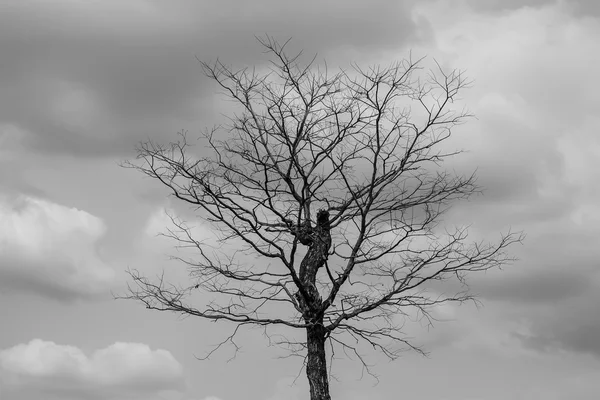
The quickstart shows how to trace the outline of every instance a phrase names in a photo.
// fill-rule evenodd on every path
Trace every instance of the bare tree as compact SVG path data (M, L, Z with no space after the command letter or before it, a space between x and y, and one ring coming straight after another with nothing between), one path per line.
M197 240L184 222L173 217L176 228L166 233L181 245L194 247L195 259L178 258L190 267L191 281L188 288L151 280L132 270L133 284L125 297L143 302L147 308L235 323L235 334L242 325L281 326L305 331L305 339L297 342L283 339L279 343L303 354L312 400L330 400L326 345L356 354L364 364L356 343L362 340L394 360L405 349L421 350L400 333L400 317L414 311L429 319L433 308L441 303L473 300L465 281L466 274L498 267L512 260L505 252L508 245L521 241L522 235L508 232L495 243L467 242L467 229L442 230L437 226L450 203L479 192L474 175L462 176L442 170L442 161L461 152L443 148L453 128L470 116L466 111L453 109L454 100L469 83L460 71L447 72L439 65L431 71L421 67L422 60L405 60L386 67L353 68L333 74L313 61L302 64L301 53L290 57L285 46L268 37L259 40L272 58L268 69L262 73L253 68L236 70L220 62L201 63L204 71L238 107L227 124L203 134L210 157L193 157L185 134L168 146L146 141L138 149L138 161L124 164L160 181L177 198L194 207L199 218L215 226L220 243L241 243L235 252L225 252ZM197 289L214 293L214 302L200 305L191 305L190 294ZM440 281L455 281L460 285L445 285L453 293L444 295L435 290ZM249 265L248 254L258 261ZM223 343L234 341L231 335Z

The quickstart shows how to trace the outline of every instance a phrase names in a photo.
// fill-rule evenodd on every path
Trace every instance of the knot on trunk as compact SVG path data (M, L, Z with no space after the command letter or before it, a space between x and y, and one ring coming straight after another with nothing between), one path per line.
M313 228L310 219L306 219L298 225L296 225L290 220L285 220L291 232L297 237L301 244L307 246L311 246L315 239L322 239L323 234L328 235L330 230L329 213L327 210L322 209L317 212L316 227Z
M329 213L328 210L327 210L322 209L317 212L317 227L329 231L330 229Z

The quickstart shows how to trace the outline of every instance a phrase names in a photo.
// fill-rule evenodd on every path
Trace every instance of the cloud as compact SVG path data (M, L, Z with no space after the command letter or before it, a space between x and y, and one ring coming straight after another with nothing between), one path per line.
M217 240L219 236L219 231L216 227L209 225L187 208L187 204L179 204L177 208L172 207L155 209L148 217L140 239L140 244L153 253L171 250L184 243L172 237L174 235L183 240L189 240L186 233L176 225L181 225L187 229L192 239L204 245L215 247L219 247ZM178 253L182 252L189 255L198 255L193 248L185 250L190 246L176 248ZM227 242L229 247L234 247L233 238Z
M466 15L464 24L450 26L437 32L436 39L444 52L443 59L452 59L452 65L469 68L468 75L476 80L475 88L467 92L465 102L479 118L457 131L456 140L458 146L468 149L469 153L460 158L469 166L478 166L479 183L486 189L486 195L473 204L469 204L469 212L478 205L486 209L476 210L482 221L497 221L498 212L505 213L507 222L517 219L523 222L559 217L570 209L576 194L581 188L569 173L576 151L572 147L582 150L597 141L588 118L595 114L593 104L599 104L598 93L585 84L586 79L573 79L588 76L591 72L585 66L598 64L598 56L590 49L598 31L592 24L583 24L563 14L556 8L524 9L499 17ZM433 25L444 24L433 14L423 11L431 16ZM563 142L574 143L571 147L563 146ZM495 213L486 212L490 207L494 207Z
M24 291L60 300L67 300L77 298L86 298L106 293L116 273L100 259L96 249L96 243L104 235L105 227L102 220L82 210L71 208L32 197L21 196L14 198L0 198L0 289L10 291Z
M538 305L529 306L525 304L520 305L521 310L515 310L514 314L521 314L520 318L528 321L528 330L526 335L514 335L521 342L523 346L544 353L568 352L590 356L600 360L600 346L596 339L600 333L600 320L596 311L597 305L600 301L600 297L596 288L600 287L600 280L598 274L589 277L595 290L585 292L579 296L567 299L553 305L553 307Z
M524 270L503 271L478 280L476 284L477 290L482 293L485 299L498 300L506 300L512 303L538 303L551 304L571 297L578 296L586 291L594 288L594 284L583 274L572 274L563 263L562 268L550 269L541 268L535 271Z
M596 166L600 151L597 132L600 121L597 116L600 100L597 89L588 83L595 80L594 66L600 62L598 52L592 50L600 35L598 20L573 14L572 6L580 2L529 1L525 2L421 2L415 11L435 27L434 41L437 47L428 51L452 67L468 68L467 75L475 79L475 86L466 92L464 101L478 118L457 129L454 144L469 151L451 162L461 171L471 171L476 167L485 195L457 205L447 217L449 222L473 223L472 238L476 240L512 226L514 230L524 229L527 234L524 246L510 249L520 260L503 270L472 276L470 280L472 290L480 295L486 307L474 318L468 313L450 327L437 326L449 335L440 339L445 345L461 336L464 348L476 346L521 354L525 352L572 354L599 357L600 348L593 339L600 333L600 316L592 308L600 302L600 276L598 272L599 213L600 189L591 183L600 179ZM480 7L500 6L506 10L481 13Z
M132 343L117 343L94 352L89 356L77 347L57 344L53 342L36 339L26 344L22 344L0 351L0 378L6 391L17 398L24 393L47 394L57 396L62 395L69 399L77 398L96 399L129 398L156 393L160 391L181 389L183 384L183 368L175 358L166 350L152 350L146 344Z
M202 75L194 56L207 60L222 59L229 63L266 63L254 35L272 34L283 40L293 35L295 49L305 48L311 55L318 51L323 57L334 49L343 49L362 54L401 45L418 33L410 13L410 2L391 2L380 0L366 4L360 1L342 1L293 3L263 0L251 4L228 1L221 3L184 1L176 4L153 1L122 1L85 2L66 0L50 4L37 0L25 0L7 7L0 17L0 35L4 60L0 83L3 89L0 99L0 123L13 125L28 133L25 142L27 147L44 153L75 154L80 156L128 155L137 142L145 138L174 133L182 129L198 130L213 124L215 112L212 100L215 90Z
M596 17L600 16L600 6L597 1L591 0L466 0L466 3L474 10L479 12L496 13L503 13L510 12L524 8L536 8L561 6L567 11L578 17Z
M419 48L424 54L429 50L453 66L468 68L467 74L475 79L475 87L466 93L465 101L480 118L456 129L458 143L471 152L461 157L465 164L459 166L468 170L479 167L480 182L486 189L486 195L459 206L451 216L458 221L474 224L474 238L512 226L516 229L525 229L528 236L524 247L512 249L520 259L517 264L497 272L472 277L473 290L493 306L483 310L465 324L474 334L467 337L462 329L450 329L446 323L435 330L448 331L448 336L432 337L430 341L445 345L461 337L465 348L474 343L503 352L510 346L518 355L525 351L563 351L599 355L600 350L592 339L598 333L599 317L589 306L600 301L595 294L600 287L597 270L600 215L595 205L600 201L600 190L590 183L600 180L598 168L592 168L600 155L600 144L596 133L599 121L596 115L600 99L592 84L595 72L589 66L599 64L598 52L593 50L599 34L597 22L579 19L565 12L564 6L545 2L529 2L532 7L514 7L510 12L480 15L467 7L441 6L439 1L432 9L420 4L417 15L436 27L435 42L439 50ZM480 318L489 311L492 320L485 322ZM590 311L573 313L573 309Z
M467 0L468 5L477 11L493 12L504 11L510 11L527 7L536 8L554 4L556 0Z
M530 384L538 386L521 399L597 398L597 373L564 383L559 376L578 376L574 367L589 359L589 370L598 370L599 315L598 234L600 190L593 183L600 180L597 164L600 154L597 111L600 107L593 66L598 65L598 2L537 0L481 0L418 2L419 15L396 2L361 4L335 1L320 5L260 1L250 4L184 2L166 6L158 1L61 2L19 1L0 15L0 41L3 51L0 104L0 181L22 193L21 181L45 189L47 193L26 192L64 204L77 204L110 224L111 232L104 233L104 224L95 217L77 219L79 210L58 206L60 212L43 205L3 200L2 217L2 239L19 245L1 248L1 260L20 261L19 270L0 263L1 290L22 288L56 298L82 297L107 286L100 270L110 273L95 251L106 236L130 250L122 229L101 210L123 210L114 216L136 236L149 209L159 202L153 193L151 204L142 205L138 198L125 208L120 194L132 191L124 183L116 189L108 173L102 179L83 157L128 153L139 139L212 124L214 90L202 78L193 56L213 60L217 55L236 66L263 62L252 35L265 32L295 36L292 45L336 62L346 56L367 63L383 51L396 59L404 42L429 33L433 43L418 39L415 54L433 54L442 62L465 68L476 83L464 99L479 118L455 131L469 153L463 156L465 170L478 166L481 185L487 188L486 195L459 206L448 218L473 224L474 239L506 227L525 228L528 237L523 248L516 248L520 262L504 270L472 277L472 289L483 297L485 307L477 312L470 306L437 310L443 319L453 319L416 338L437 358L421 369L402 359L389 375L394 386L398 376L416 383L431 373L447 378L445 398L520 398L515 393ZM48 389L60 400L92 394L73 378L81 362L77 356L63 358L54 378L20 377L21 382L44 382L34 395L24 397L25 385L11 385L11 393L1 392L0 398L11 400L49 399ZM174 243L145 240L133 265L145 268L170 252ZM16 226L27 226L28 235L57 242L36 252L15 239ZM506 371L511 371L497 389L482 388L480 397L463 392ZM286 386L270 394L242 387L248 398L294 398ZM149 220L145 234L152 236L170 224L158 211ZM198 399L218 391L219 372L212 371L212 389L190 398ZM472 368L472 384L455 385L467 366ZM13 219L26 209L39 210L36 218ZM57 221L78 220L62 232ZM475 361L460 358L469 351L482 356ZM65 171L71 169L80 175L76 184ZM445 366L437 356L447 351L449 361ZM21 165L42 165L18 174ZM61 159L62 171L47 161ZM96 392L106 398L108 383ZM372 391L394 393L394 387ZM481 365L488 365L493 371L481 372ZM431 393L422 398L442 398ZM49 156L29 152L32 148ZM126 393L117 400L130 400ZM251 373L241 379L253 380Z

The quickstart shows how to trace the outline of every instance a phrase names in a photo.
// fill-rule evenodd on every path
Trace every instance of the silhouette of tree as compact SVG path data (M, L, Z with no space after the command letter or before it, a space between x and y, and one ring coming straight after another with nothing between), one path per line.
M443 144L451 135L452 129L471 115L453 109L453 101L469 83L460 71L445 72L441 66L426 72L421 66L422 60L404 60L385 67L353 68L332 74L326 67L301 61L301 53L289 57L285 46L268 37L259 40L271 57L270 69L263 74L248 68L236 70L220 62L201 63L204 71L240 109L230 116L228 125L212 129L203 135L210 157L193 157L185 134L168 146L146 141L139 146L137 160L124 164L160 181L178 199L196 208L199 218L214 225L220 242L235 240L244 245L232 254L215 249L193 237L192 231L183 221L173 218L176 228L166 233L182 245L195 247L196 259L178 258L190 267L190 286L182 287L149 279L132 270L133 284L125 297L143 302L147 308L235 323L235 331L220 344L231 343L241 325L282 326L305 331L305 340L294 342L285 338L276 342L304 356L312 400L330 400L326 345L356 354L368 370L357 345L362 340L394 360L406 348L424 352L401 334L398 317L415 311L427 319L435 305L473 300L464 279L469 273L485 271L513 260L505 251L508 245L521 241L523 235L508 232L496 243L468 242L466 228L441 231L438 224L451 203L479 192L474 175L459 176L441 169L444 160L461 152L445 150ZM196 289L215 293L215 301L199 307L189 303L189 294ZM441 281L455 281L461 285L446 285L453 293L439 294L431 288ZM255 258L256 263L239 262L247 254Z

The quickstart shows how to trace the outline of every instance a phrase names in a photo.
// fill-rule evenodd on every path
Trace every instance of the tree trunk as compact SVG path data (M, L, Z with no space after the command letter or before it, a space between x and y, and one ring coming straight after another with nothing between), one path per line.
M309 382L311 400L331 400L329 392L328 372L326 363L325 340L327 332L323 324L323 306L321 297L316 286L316 277L319 269L325 265L331 245L329 214L327 210L318 210L316 227L312 228L308 219L304 225L296 230L298 237L302 244L309 246L307 253L301 263L299 271L299 279L304 290L302 294L299 290L296 294L296 298L304 319L307 324L307 350L308 348L306 371Z
M321 323L307 328L307 345L308 351L306 371L310 387L310 400L330 400L328 376L326 361L325 344L325 329Z

